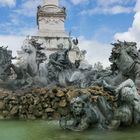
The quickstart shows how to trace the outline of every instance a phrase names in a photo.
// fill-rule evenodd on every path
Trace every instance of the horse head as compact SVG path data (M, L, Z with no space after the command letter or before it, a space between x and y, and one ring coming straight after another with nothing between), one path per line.
M134 59L136 59L139 55L139 53L137 49L137 43L133 42L127 42L125 43L126 45L126 50L129 55Z
M113 44L110 44L114 46L112 50L112 55L116 56L115 57L115 59L117 55L118 57L122 50L123 51L127 52L127 53L134 61L139 55L139 51L137 49L137 43L135 42L129 42L125 41L123 42L118 40L117 43L111 43Z
M129 42L123 41L125 42L118 41L117 43L111 44L115 47L113 47L111 57L109 59L112 64L117 66L120 71L126 72L128 68L129 69L133 64L135 59L134 60L134 56L136 57L138 52L136 46L135 48L136 44L135 43Z
M120 43L121 42L116 42L118 43L111 43L111 45L115 46L112 48L112 52L110 57L109 60L111 62L115 61L114 60L118 58L121 52L122 46Z

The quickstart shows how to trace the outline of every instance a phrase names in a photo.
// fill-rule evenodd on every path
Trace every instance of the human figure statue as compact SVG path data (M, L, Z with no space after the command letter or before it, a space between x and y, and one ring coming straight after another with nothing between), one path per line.
M117 101L117 109L115 109L113 122L115 120L116 120L116 124L119 124L115 126L120 127L118 126L123 125L128 126L134 124L132 123L136 124L140 122L140 96L137 91L136 87L134 83L131 79L129 79L127 80L121 84L115 89L117 98L118 98Z
M60 44L58 45L59 51L56 51L58 52L52 54L49 56L49 60L47 68L47 71L48 75L47 73L48 82L51 83L53 82L51 81L57 81L55 82L59 83L59 78L61 77L62 79L61 80L62 82L63 78L62 76L66 76L66 75L65 71L68 70L72 69L72 63L70 62L68 54L72 47L71 41L69 38L69 45L68 49L64 48L63 44Z
M9 46L5 47L1 46L3 47L0 47L0 79L5 81L9 79L7 78L11 75L11 71L10 67L12 63L12 59L14 59L12 56L12 51L7 49L8 47Z
M60 127L64 128L62 129L67 129L73 131L83 131L89 128L96 127L100 128L101 129L106 129L107 126L112 117L112 109L109 105L104 97L98 97L96 104L91 101L91 97L87 95L82 95L77 97L76 97L71 100L70 104L70 108L72 113L70 117L69 118L65 117L62 117L60 120Z

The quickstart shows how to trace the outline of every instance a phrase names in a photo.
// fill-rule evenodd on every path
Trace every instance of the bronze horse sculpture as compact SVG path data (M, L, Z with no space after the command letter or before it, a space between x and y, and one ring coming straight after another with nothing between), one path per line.
M112 77L114 78L106 77L103 79L109 84L113 86L116 86L128 79L132 79L135 83L138 89L139 87L140 89L140 66L139 51L137 49L136 43L134 42L129 42L123 41L125 42L118 41L117 43L111 44L114 46L112 50L111 56L110 56L109 60L112 64L111 67L113 75L115 73L116 76Z

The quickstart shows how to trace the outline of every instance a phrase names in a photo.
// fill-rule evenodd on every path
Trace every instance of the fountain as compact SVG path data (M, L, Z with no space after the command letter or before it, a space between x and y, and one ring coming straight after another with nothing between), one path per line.
M109 60L112 64L110 70L105 70L103 69L99 71L92 68L93 67L84 60L86 52L85 50L80 50L78 46L78 38L74 39L64 31L64 23L66 16L66 9L59 7L57 0L53 0L51 5L48 0L44 0L44 5L38 7L37 16L37 22L39 31L37 35L31 36L27 36L18 54L16 65L12 63L12 52L5 47L0 47L0 104L0 119L55 119L59 120L60 127L72 131L82 131L96 126L100 129L117 129L121 126L131 126L140 122L140 97L139 93L140 83L140 54L137 48L137 44L134 42L118 41L112 45L114 46Z

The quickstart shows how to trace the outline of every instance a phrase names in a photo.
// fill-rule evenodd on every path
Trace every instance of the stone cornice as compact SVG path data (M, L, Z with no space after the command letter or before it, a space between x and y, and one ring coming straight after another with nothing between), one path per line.
M66 18L66 11L62 8L55 5L44 5L46 6L42 6L38 11L37 15L41 17L49 17L53 16L54 17L59 17L57 16ZM54 9L54 12L53 10L51 11L47 10L49 9Z
M62 49L54 48L48 48L45 50L52 51L60 51ZM73 49L71 49L70 52L75 52L75 50Z
M61 17L66 18L66 14L62 13L47 13L41 12L37 15L40 17Z

